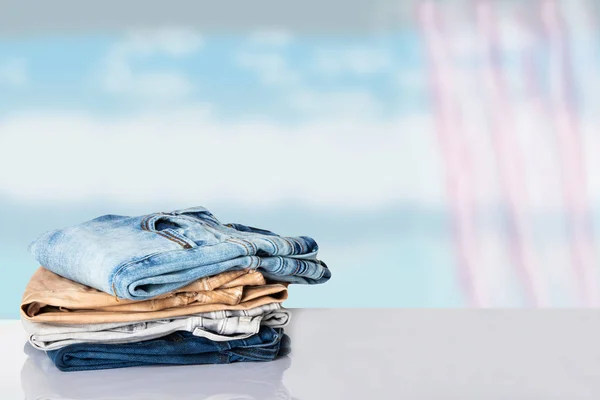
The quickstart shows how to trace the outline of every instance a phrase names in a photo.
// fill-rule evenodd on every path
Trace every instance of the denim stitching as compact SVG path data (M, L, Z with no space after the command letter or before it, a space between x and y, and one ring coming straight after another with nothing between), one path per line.
M291 248L291 253L289 254L294 254L295 250L295 248L294 246L286 237L282 237L282 239L286 241L290 246Z
M181 242L185 243L185 246L183 247L190 248L195 247L189 243L188 244L188 240L191 242L193 242L185 237L186 236L181 235L176 232L164 232L164 233L169 235L180 240Z
M295 245L298 244L301 249L302 253L303 252L303 248L301 244L296 239L292 237L288 238L288 239L294 246L294 253L295 251Z
M167 233L155 230L150 230L149 222L151 219L156 217L156 219L160 218L160 215L168 215L163 213L158 214L150 214L144 217L141 222L141 228L146 231L156 233L178 244L184 248L187 249L193 248L190 244L175 236Z
M147 225L146 224L147 220L149 219L150 215L146 215L142 220L140 224L142 229L148 231L149 229Z
M327 270L327 268L321 268L321 272L319 278L317 279L322 279L324 275ZM318 264L321 265L319 260L316 260L320 263Z
M297 276L300 267L298 261L299 260L294 259L290 259L293 260L295 267L294 272L292 274L293 276Z
M308 248L305 248L303 243L304 241L303 239L297 238L299 239L295 239L300 245L303 254L306 253L308 253Z
M143 222L145 226L144 229L151 232L155 231L157 231L150 228L150 224L153 219L156 220L160 218L161 217L159 216L164 214L161 213L160 215L158 214L151 214L147 216L146 217Z
M261 262L261 258L257 256L255 256L256 258L256 267L253 269L256 269L260 268Z
M226 241L230 241L234 243L243 246L246 251L248 256L249 254L250 256L250 249L242 242L235 238L231 237L231 238L226 239Z
M250 255L251 251L251 249L242 241L237 238L231 238L231 240L232 240L239 245L243 246L247 253L247 255Z
M252 253L255 254L256 254L258 250L256 245L251 241L243 239L240 240L247 242L252 248L254 252Z
M293 273L291 274L294 276L300 276L300 272L302 268L301 260L298 260L294 259L293 262L295 266L295 269Z
M114 282L118 276L131 267L131 266L139 264L158 255L162 255L174 251L181 251L181 249L173 249L175 250L170 250L152 253L138 260L125 263L121 264L109 277L109 282L114 288Z
M180 239L165 232L157 231L152 231L178 244L184 248L187 249L191 248L191 246L187 243L180 240Z
M274 271L272 272L276 274L277 274L283 269L284 265L284 258L280 256L278 256L279 264L278 268Z
M276 243L270 239L265 237L263 239L272 245L274 249L275 249L274 254L278 254L279 253L279 249Z
M236 242L243 246L246 250L248 256L252 255L252 248L247 241L244 240L239 238L233 238L237 241Z

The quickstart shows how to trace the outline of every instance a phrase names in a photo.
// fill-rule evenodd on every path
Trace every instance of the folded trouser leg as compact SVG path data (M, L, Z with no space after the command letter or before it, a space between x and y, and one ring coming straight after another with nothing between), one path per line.
M40 323L34 323L23 320L24 327L30 333L29 340L34 347L41 350L55 350L69 345L81 343L104 343L109 344L130 343L158 338L177 331L186 331L191 332L196 336L202 336L214 341L224 341L247 338L259 332L261 324L275 328L281 328L288 324L290 312L286 310L280 309L251 317L247 316L234 316L215 319L199 316L192 316L185 318L142 322L130 324L119 323L111 324L69 325L56 325Z
M60 370L68 371L107 369L146 365L162 365L221 364L246 361L268 361L277 357L282 349L285 355L289 350L289 339L283 340L284 347L281 346L284 335L282 330L263 326L258 333L248 338L223 342L215 342L206 338L194 336L192 333L179 331L160 338L147 341L127 344L99 344L87 343L70 345L57 350L46 352L49 357Z

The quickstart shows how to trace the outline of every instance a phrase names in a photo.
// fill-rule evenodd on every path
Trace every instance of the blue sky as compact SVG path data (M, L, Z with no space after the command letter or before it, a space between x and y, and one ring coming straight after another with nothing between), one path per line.
M311 112L293 103L293 98L300 90L312 93L343 93L348 97L359 96L371 102L372 111L384 116L416 108L422 108L426 101L419 81L423 63L418 37L410 32L391 35L327 38L295 37L279 32L260 33L246 37L218 35L205 36L181 29L166 29L161 32L138 32L123 36L59 37L0 40L0 63L16 63L26 77L26 82L4 86L0 104L1 111L37 108L74 109L111 114L135 111L148 106L150 102L141 102L132 88L114 91L107 88L107 76L115 73L110 60L119 57L134 74L162 73L183 78L187 86L178 90L175 83L164 94L162 103L156 96L152 100L163 105L175 97L180 101L208 102L215 114L223 118L235 118L263 115L288 121L311 117ZM189 42L189 48L177 53L168 48L177 40ZM398 67L414 79L400 79ZM169 38L173 43L161 44L161 35Z
M0 264L12 266L2 295L8 307L0 310L0 317L16 317L20 294L37 265L26 250L27 244L45 230L76 223L106 213L138 214L203 204L223 219L276 230L283 234L313 235L320 242L323 258L338 274L324 287L291 288L290 307L459 306L464 303L456 278L444 211L428 205L427 196L440 205L441 186L434 168L424 183L412 173L399 175L398 160L429 159L437 166L430 136L419 137L428 124L414 112L425 109L428 100L419 70L422 63L418 38L411 32L382 36L333 37L294 37L284 32L260 32L246 36L202 35L192 30L167 28L157 31L135 31L121 35L0 40L0 86L0 141L13 150L2 163L17 165L16 174L0 183L1 214L4 228L0 231ZM399 179L407 182L404 188L389 183ZM356 295L360 290L370 295L366 298ZM407 133L396 130L405 125ZM406 120L399 126L399 115Z
M283 234L314 236L321 245L321 256L333 270L333 280L320 287L292 287L289 307L460 307L468 304L462 283L447 191L446 161L442 157L429 79L425 40L418 30L399 30L392 34L330 35L295 35L286 31L268 30L239 35L208 34L179 26L101 35L0 38L0 170L9 172L0 175L0 262L8 271L0 292L0 317L16 317L19 297L37 265L26 251L27 244L45 230L70 225L104 214L138 215L199 205L209 207L221 220L257 226ZM523 172L529 181L526 219L533 249L541 261L537 268L540 280L550 288L553 305L576 305L564 229L564 206L555 178L560 172L552 145L553 117L536 114L535 102L523 93L522 54L533 47L538 55L536 69L543 82L543 98L555 96L558 59L548 46L531 40L526 31L507 19L503 25L502 67L507 79L519 149L528 155ZM482 256L476 278L487 296L487 305L508 307L523 305L522 285L510 260L506 229L501 222L506 209L499 187L495 155L487 133L485 108L491 103L473 33L461 23L448 36L446 45L456 53L446 58L451 74L448 98L465 115L464 126L476 163L468 173L475 177L474 224ZM582 107L578 116L590 171L599 169L596 108L599 103L598 39L594 34L572 40L575 80ZM600 174L589 173L588 185L596 212L600 197Z

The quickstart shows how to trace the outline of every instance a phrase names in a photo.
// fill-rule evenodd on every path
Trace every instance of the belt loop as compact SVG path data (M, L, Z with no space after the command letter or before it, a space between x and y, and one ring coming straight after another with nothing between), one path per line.
M112 288L115 298L116 301L119 302L119 299L116 292L115 284L113 282L112 287Z

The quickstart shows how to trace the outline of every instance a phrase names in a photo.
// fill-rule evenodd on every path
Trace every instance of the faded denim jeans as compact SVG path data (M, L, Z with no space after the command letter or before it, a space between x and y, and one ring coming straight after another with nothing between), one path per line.
M70 345L57 350L47 352L48 356L61 371L97 370L147 365L182 365L205 364L226 364L238 362L247 362L270 361L279 356L287 355L290 351L290 339L284 334L282 329L275 329L270 327L262 326L258 333L246 339L216 342L203 337L198 337L189 332L181 331L175 332L164 337L147 341L125 344L103 344L87 343Z
M262 363L238 363L225 366L209 366L205 368L194 366L182 366L175 368L127 368L116 371L108 370L71 374L60 372L44 352L36 350L28 344L23 349L28 356L21 370L21 385L26 400L123 400L127 399L160 400L170 399L183 400L291 400L291 394L283 383L283 375L292 363L290 357L281 357L274 361Z
M273 328L281 328L287 325L291 315L289 311L281 308L280 303L272 303L257 308L246 310L231 310L209 313L205 313L184 317L132 323L125 322L117 323L78 325L67 325L43 323L34 323L22 319L23 326L29 334L29 341L32 346L40 350L55 350L72 344L85 343L100 343L109 344L130 343L158 338L177 331L189 331L195 336L204 337L214 341L223 341L247 338L259 332L261 325L269 326Z
M30 250L40 264L61 276L125 299L140 300L152 298L178 289L200 278L215 275L228 270L256 269L269 279L283 282L313 284L326 282L331 275L325 264L317 259L318 245L312 238L304 236L294 237L282 237L272 232L237 224L222 224L203 206L166 213L157 213L134 217L107 215L70 227L49 232L43 235L30 245Z

